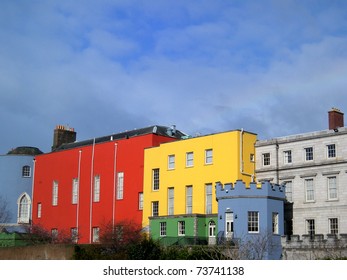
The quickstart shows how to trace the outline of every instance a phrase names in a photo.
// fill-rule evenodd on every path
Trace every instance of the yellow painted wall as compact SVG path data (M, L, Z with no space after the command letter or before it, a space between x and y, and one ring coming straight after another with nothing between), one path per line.
M149 222L148 217L151 216L151 201L159 201L159 216L164 216L168 215L168 188L174 187L174 215L186 214L186 186L193 185L193 214L206 214L206 209L205 184L212 184L212 214L218 212L215 196L215 182L220 181L224 183L242 180L248 184L251 180L250 176L241 174L240 155L241 131L237 130L203 136L162 144L158 147L145 149L144 176L144 197L143 220L143 227L148 226ZM256 135L248 132L242 132L242 138L243 172L254 175L255 165L250 159L250 154L255 154L255 150L254 145L256 141ZM152 170L156 168L160 168L160 188L157 192L152 190ZM213 164L205 164L205 149L213 149ZM186 167L186 152L194 152L194 163L193 167ZM175 155L175 168L171 170L168 169L168 155Z

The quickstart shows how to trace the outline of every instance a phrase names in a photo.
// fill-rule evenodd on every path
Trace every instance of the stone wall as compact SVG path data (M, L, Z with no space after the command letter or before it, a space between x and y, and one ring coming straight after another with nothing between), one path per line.
M287 260L305 260L328 259L336 259L347 258L347 234L333 235L328 234L325 238L323 234L318 234L313 236L305 235L300 236L298 235L292 235L289 240L287 236L282 236L281 242L282 244L282 259Z
M0 248L0 260L67 260L72 259L74 252L74 245L60 245L46 244L44 245L26 246L18 247L14 247Z

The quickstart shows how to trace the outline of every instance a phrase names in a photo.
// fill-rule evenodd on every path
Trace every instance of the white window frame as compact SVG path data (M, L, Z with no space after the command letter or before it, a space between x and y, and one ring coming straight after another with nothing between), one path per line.
M72 204L77 204L78 202L78 193L79 185L78 178L74 178L72 182Z
M335 218L330 218L328 219L329 227L329 233L332 234L339 234L339 223L338 218L334 217Z
M192 152L187 152L186 155L186 167L190 167L194 166L194 153Z
M205 152L205 164L208 165L213 164L213 149L206 149Z
M168 215L174 215L174 189L175 188L172 187L168 188Z
M116 196L117 200L122 200L124 197L124 172L118 172L117 175L117 192Z
M279 234L279 213L275 212L273 212L272 215L272 233L275 234Z
M159 223L160 231L160 236L163 237L167 235L167 222L161 222Z
M37 218L41 218L42 216L42 203L40 202L38 203L37 204Z
M248 211L248 233L259 233L259 212L257 211Z
M286 181L285 184L285 193L287 201L292 202L293 202L293 181Z
M292 164L292 151L290 150L285 150L284 152L283 150L284 164Z
M216 224L213 220L209 222L209 237L216 237L216 233L215 235L216 229Z
M175 155L173 154L171 155L169 155L168 158L168 170L172 170L175 169Z
M22 193L19 197L17 201L18 207L18 214L17 223L29 223L30 221L30 214L31 204L31 200L28 194L26 193Z
M92 242L94 243L98 243L100 240L100 228L98 227L93 227L92 230Z
M186 214L192 214L193 206L193 186L191 185L187 186L186 187Z
M312 147L305 147L304 150L305 151L304 158L306 162L311 161L315 160L314 159L314 148Z
M156 217L159 216L159 201L152 201L151 206L152 210L151 208L152 212L151 210L152 217Z
M206 206L205 213L208 214L212 214L212 183L211 185L210 183L205 185L205 200Z
M73 243L77 243L78 241L78 228L76 227L72 228L71 228L70 232L71 236L71 240Z
M138 202L139 200L138 208L139 210L143 210L144 196L143 192L140 192L138 195Z
M53 182L52 189L52 206L57 206L58 204L58 199L59 185L58 181L54 180Z
M336 158L336 145L334 144L329 144L325 147L327 147L327 157L328 159L335 158Z
M312 178L308 178L304 180L305 190L305 202L314 202L315 200L315 192L314 179Z
M315 226L315 219L306 219L306 231L308 235L313 236L314 236L316 231Z
M185 221L178 221L178 236L185 236Z
M271 155L268 151L267 153L263 153L262 156L262 162L263 166L270 166L271 164Z
M158 191L160 188L160 169L158 168L154 168L156 169L152 169L152 190L154 191Z
M100 202L100 175L96 175L95 177L94 175L94 179L93 194L93 202Z
M328 200L338 200L338 186L337 177L335 176L328 176L327 179L327 192Z

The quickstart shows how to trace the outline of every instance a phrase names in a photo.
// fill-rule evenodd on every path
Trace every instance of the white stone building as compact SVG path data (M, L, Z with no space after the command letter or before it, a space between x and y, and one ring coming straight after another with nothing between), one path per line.
M288 136L269 140L257 141L256 146L256 179L261 182L266 180L276 183L286 183L286 195L291 204L287 204L287 210L292 207L292 223L287 221L287 234L294 235L340 234L347 233L347 127L344 127L343 114L337 109L332 109L329 113L329 129L321 131Z

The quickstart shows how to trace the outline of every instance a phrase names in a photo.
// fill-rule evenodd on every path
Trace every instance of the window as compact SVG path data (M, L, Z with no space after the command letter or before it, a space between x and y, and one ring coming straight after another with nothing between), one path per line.
M159 202L157 201L153 201L152 204L152 216L154 217L159 215Z
M169 155L168 158L168 168L169 170L174 169L175 169L175 155Z
M287 150L289 151L284 151L284 162L285 164L289 164L292 163L292 154L291 150Z
M100 238L99 240L99 234L100 230L99 227L93 227L92 230L92 242L95 243L99 242Z
M192 186L186 186L186 214L192 214L192 193L193 189Z
M138 206L139 210L143 210L143 193L141 193L143 192L139 193L138 198L139 202Z
M160 236L166 236L167 232L166 234L166 222L160 222Z
M211 221L209 224L209 237L215 237L216 235L215 233L216 225L214 221Z
M309 147L304 149L305 151L305 160L308 161L312 161L313 159L313 147Z
M205 151L205 164L212 164L213 162L213 151L212 149L208 149L206 150Z
M225 215L226 227L225 234L226 232L226 237L232 237L233 229L233 218L234 220L233 212L226 212Z
M205 186L206 192L206 214L211 214L212 212L212 184L208 184Z
M193 152L187 152L186 155L186 167L192 167L194 164L194 156Z
M42 205L43 204L39 203L37 205L37 218L41 218L42 214Z
M22 169L22 177L31 177L31 167L26 165L27 166L23 166Z
M285 193L287 201L292 202L293 200L293 196L292 181L289 181L285 182Z
M94 177L94 181L93 196L93 202L99 202L100 200L100 177L101 176L97 175Z
M259 231L259 212L255 211L249 211L248 214L248 232L251 233L258 233Z
M264 153L262 156L263 166L269 166L270 164L270 153Z
M159 169L153 169L152 172L152 190L159 190Z
M124 185L124 173L122 172L118 172L117 177L117 198L118 200L123 199Z
M30 208L31 202L29 196L25 193L19 197L18 206L18 223L29 223L30 217Z
M327 157L330 158L335 158L336 156L336 149L335 144L329 144L331 145L327 145Z
M73 243L77 243L78 241L78 229L76 228L71 228L71 240Z
M52 192L52 204L53 206L57 206L58 204L58 183L57 181L53 181Z
M337 200L338 196L337 191L337 178L334 176L330 177L328 177L328 200Z
M174 188L168 188L168 215L174 215Z
M53 241L57 240L58 238L58 229L57 228L53 228L52 230L51 228L51 236Z
M306 222L307 230L307 234L310 235L310 236L312 239L315 234L315 220L313 219L307 219Z
M336 218L329 218L329 233L332 234L338 234L338 219Z
M278 221L279 221L278 217L279 219L279 214L274 212L272 214L272 230L273 234L279 234L279 226Z
M255 162L255 156L252 152L250 155L250 160L251 162Z
M75 178L74 180L73 178L72 187L72 204L77 204L78 202L78 193L79 183L77 178Z
M185 221L178 221L178 235L180 236L184 236L185 234Z
M315 199L315 195L314 188L313 179L305 179L305 188L306 202L313 202Z

